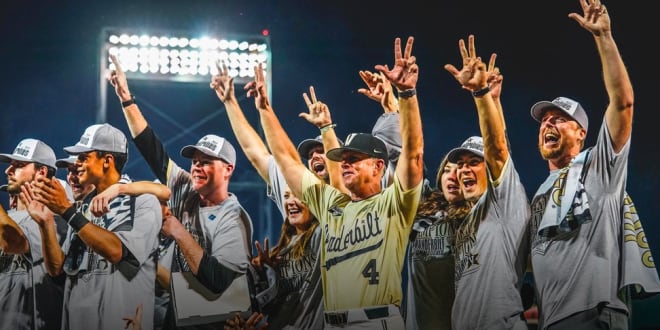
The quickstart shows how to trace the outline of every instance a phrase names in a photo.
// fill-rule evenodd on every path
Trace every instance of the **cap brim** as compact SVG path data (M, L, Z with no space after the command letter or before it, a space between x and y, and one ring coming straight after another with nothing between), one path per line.
M484 158L484 154L476 151L475 150L466 148L459 147L451 150L447 155L447 160L452 163L456 163L458 159L459 155L463 154L464 153L469 153L473 154L482 158Z
M71 146L63 148L64 151L71 155L75 155L88 152L94 151L95 150L87 147L86 147L75 145L73 146Z
M75 163L65 159L59 159L61 160L57 160L56 163L55 162L57 168L68 168L69 166L74 164Z
M377 158L382 159L387 162L387 155L383 155L383 157L380 157L370 154L358 149L349 147L338 147L340 148L335 148L327 151L326 154L326 158L327 158L333 161L340 162L342 153L347 151L351 151L366 155L370 157L371 158Z
M554 108L559 110L558 106L549 101L540 101L533 105L531 109L531 115L537 122L541 122L543 118L544 113L548 110Z
M33 160L20 156L19 156L12 154L0 154L0 162L5 163L9 163L13 160L25 162L34 162Z
M322 142L319 141L315 139L308 139L304 140L298 145L297 150L299 154L303 159L307 159L310 151L316 146L320 145L323 146Z
M203 148L198 148L197 146L193 145L190 145L183 147L180 152L180 156L190 159L192 159L194 155L195 151L199 151L212 158L220 160L228 164L232 164L232 162L231 162L226 159L219 157L208 150Z

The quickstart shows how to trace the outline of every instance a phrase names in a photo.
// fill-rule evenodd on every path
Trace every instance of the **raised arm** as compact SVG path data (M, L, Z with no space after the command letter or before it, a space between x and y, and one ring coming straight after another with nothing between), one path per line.
M141 133L148 125L146 120L141 113L136 103L132 102L134 99L129 89L126 76L116 56L111 54L110 57L111 61L115 67L115 69L109 72L107 78L110 83L115 89L116 94L122 104L125 118L132 136L135 137ZM125 107L124 104L128 104Z
M162 182L167 182L167 176L172 162L164 146L153 130L149 127L148 123L142 114L138 106L134 101L133 96L129 90L126 76L118 60L114 54L109 56L115 68L109 72L107 78L109 82L114 88L123 109L123 113L135 144L156 177Z
M295 146L281 125L280 121L275 114L268 98L267 88L264 77L263 69L260 63L255 69L255 80L247 84L243 89L247 90L248 97L255 96L255 104L259 113L261 123L267 143L291 190L297 196L302 196L302 181L303 175L307 170L300 157Z
M314 87L310 85L310 94L303 93L303 98L310 113L300 113L298 117L302 117L315 126L320 130L325 151L340 147L339 141L336 135L335 126L331 118L330 110L326 104L318 100L316 96ZM325 162L329 178L329 184L347 194L350 192L345 187L342 178L340 163L327 159Z
M271 155L262 139L246 118L235 96L234 79L230 77L227 67L223 64L218 64L218 74L214 75L210 84L211 89L213 89L220 100L224 105L233 131L244 153L253 166L265 182L269 182L268 162ZM257 97L255 97L255 102L259 102Z
M416 86L418 78L418 67L415 56L412 56L413 37L409 37L406 44L405 50L402 54L400 37L395 39L394 48L395 62L391 71L387 65L376 65L375 69L383 73L387 78L398 90L400 118L399 124L402 141L402 149L396 169L396 174L404 189L410 189L420 184L423 178L423 137L421 120L416 92Z
M372 135L380 138L386 143L388 150L388 160L395 166L398 161L401 149L401 135L399 129L399 107L390 82L382 73L374 73L364 70L358 73L368 88L359 88L358 92L379 103L383 109L383 114L379 116L372 129Z
M609 103L605 113L604 118L608 128L614 151L619 152L627 142L631 136L634 99L633 88L626 68L612 34L610 17L606 7L598 0L579 0L584 14L572 13L568 15L593 35L601 62L604 82L609 99Z
M474 42L474 35L468 37L468 49L463 39L459 39L459 50L462 57L463 67L460 71L457 68L450 64L445 65L445 69L450 72L463 88L471 92L477 108L480 129L484 144L484 158L495 181L499 178L505 163L509 156L509 152L506 137L503 116L490 91L488 84L489 75L486 66L476 54ZM491 57L492 66L494 66L494 58Z

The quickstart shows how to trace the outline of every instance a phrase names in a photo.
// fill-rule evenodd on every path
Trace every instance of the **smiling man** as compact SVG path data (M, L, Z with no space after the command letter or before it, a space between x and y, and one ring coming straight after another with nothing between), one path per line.
M211 134L202 137L196 144L186 146L179 151L183 157L191 159L190 171L187 171L176 164L169 156L162 143L141 113L129 90L126 77L115 56L111 55L111 60L117 68L109 73L108 80L113 87L122 105L124 114L136 146L159 181L165 183L171 191L170 205L173 215L164 218L162 233L175 242L173 262L170 268L172 272L186 271L191 272L207 288L215 293L221 293L238 277L247 272L251 254L252 228L252 221L234 194L228 191L230 179L234 171L237 153L231 143L222 137ZM171 301L165 319L164 329L176 327ZM222 324L209 325L216 328Z
M416 89L418 67L412 52L413 38L409 37L403 52L400 38L395 39L395 64L391 72L386 65L377 66L399 91L400 116L399 129L402 139L401 154L395 170L394 183L384 188L381 183L388 161L387 147L384 141L368 133L351 133L341 148L336 145L334 126L329 119L315 123L320 130L331 171L338 167L348 194L326 184L304 165L298 152L287 135L269 103L257 105L262 125L269 145L291 189L319 220L323 230L321 253L325 316L324 329L343 328L376 328L401 329L405 325L398 309L402 302L401 273L408 238L422 190L423 164L423 138ZM328 110L309 101L310 112L318 114ZM260 92L259 84L255 84L248 94Z
M106 215L94 216L89 207L91 198L119 181L128 156L128 149L125 135L118 129L108 124L96 124L88 127L75 145L63 149L70 155L76 155L77 178L82 186L94 186L95 190L85 196L82 206L69 200L64 187L56 180L39 177L31 190L35 200L45 205L53 212L62 216L70 226L61 249L53 240L44 239L43 243L50 252L43 257L50 275L66 274L62 328L69 329L116 329L125 326L121 318L134 313L134 306L143 305L144 318L141 325L143 329L152 329L154 305L154 285L156 278L156 262L153 256L158 248L158 233L161 227L161 210L158 200L152 194L143 194L135 197L124 195L114 198Z

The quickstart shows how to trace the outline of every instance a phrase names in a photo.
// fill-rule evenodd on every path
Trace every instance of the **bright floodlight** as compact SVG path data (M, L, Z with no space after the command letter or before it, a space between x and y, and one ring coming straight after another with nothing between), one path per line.
M235 79L235 83L244 84L254 79L254 66L261 63L268 78L271 65L269 37L261 35L236 37L216 36L194 36L176 32L158 33L147 33L132 31L125 29L105 29L103 37L103 70L115 68L109 58L108 54L116 55L129 79L135 79L164 80L186 82L202 82L209 83L211 75L217 73L216 63L221 62L228 66L230 73Z

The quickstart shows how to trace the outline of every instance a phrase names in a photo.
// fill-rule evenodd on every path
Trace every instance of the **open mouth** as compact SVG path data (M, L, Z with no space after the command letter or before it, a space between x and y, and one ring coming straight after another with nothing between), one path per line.
M458 185L454 184L449 184L447 187L447 193L458 193L460 188Z
M468 189L473 186L476 185L476 180L468 178L462 180L463 186Z
M544 134L544 145L554 145L558 143L559 139L558 135L553 132L549 132Z
M312 166L313 171L318 174L324 172L326 168L324 163L320 162L315 162L317 163L313 163Z
M289 215L297 215L301 213L300 209L296 207L291 207L287 209L288 216Z

